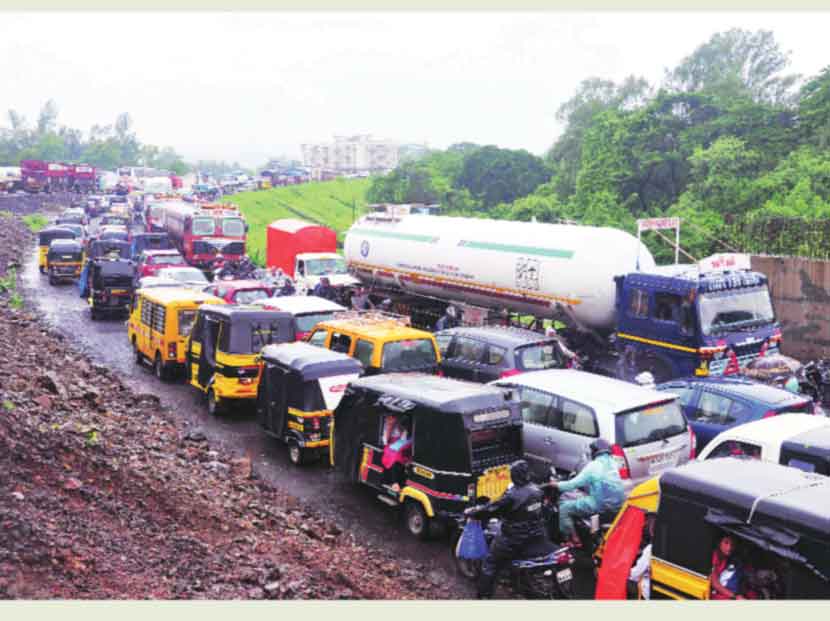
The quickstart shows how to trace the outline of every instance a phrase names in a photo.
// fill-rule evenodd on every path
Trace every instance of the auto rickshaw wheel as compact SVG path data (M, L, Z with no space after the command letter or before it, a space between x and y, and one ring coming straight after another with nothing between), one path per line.
M93 306L90 309L90 316L93 321L97 320L99 317L99 315L93 304Z
M45 274L46 272L44 266L39 266L39 270L41 274Z
M420 503L408 499L404 506L404 517L407 529L412 535L419 539L424 540L428 539L430 530L430 520Z
M305 452L302 447L300 447L296 440L290 440L288 443L288 455L291 462L295 465L302 465L306 461L305 457Z
M52 271L50 270L48 277L48 281L50 286L55 286L57 282Z
M139 365L143 362L143 356L140 351L138 347L136 338L133 336L132 343L132 347L134 359L134 362Z

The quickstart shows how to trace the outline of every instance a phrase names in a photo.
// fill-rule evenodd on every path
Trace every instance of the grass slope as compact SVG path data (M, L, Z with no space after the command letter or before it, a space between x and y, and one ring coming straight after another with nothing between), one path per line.
M269 190L240 193L229 197L229 201L238 205L250 227L248 235L248 253L257 264L264 264L266 244L266 227L273 221L285 218L300 219L332 228L338 233L338 239L341 243L344 233L352 223L353 211L357 218L364 212L366 205L366 195L370 179L335 179L335 180L274 188Z

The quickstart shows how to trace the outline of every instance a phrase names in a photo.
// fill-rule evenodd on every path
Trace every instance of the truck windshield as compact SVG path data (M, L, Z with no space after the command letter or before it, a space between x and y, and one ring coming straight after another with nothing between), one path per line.
M241 218L222 218L222 235L228 237L241 237L245 235L244 223Z
M754 326L772 322L775 318L767 286L761 286L744 289L730 290L701 294L698 303L701 327L703 334L708 335L733 328Z
M310 259L306 261L307 265L307 275L318 276L333 274L347 274L347 269L346 264L344 259L339 257L335 258L315 259Z
M213 218L209 217L197 217L192 219L192 235L213 235L215 228Z

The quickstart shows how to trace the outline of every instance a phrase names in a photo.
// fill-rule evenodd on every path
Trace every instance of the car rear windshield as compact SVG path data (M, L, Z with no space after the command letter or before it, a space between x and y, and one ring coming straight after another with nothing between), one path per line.
M624 447L630 447L662 440L687 431L687 423L676 400L672 400L647 405L637 408L617 413L616 418L616 443Z
M528 371L541 370L553 368L560 368L562 364L558 354L557 348L554 342L539 343L521 347L516 350L516 360L517 368L521 370Z
M266 290L262 289L253 289L251 290L242 290L237 292L234 297L234 303L239 304L250 304L258 300L266 299L270 297L270 293Z
M801 413L814 414L814 403L809 400L805 400L805 401L782 407L777 409L778 413Z
M178 312L179 331L179 335L183 337L189 336L196 316L196 310L182 310Z
M314 327L314 326L323 321L330 319L334 314L333 310L328 312L312 313L300 315L296 316L297 324L297 328L298 332L310 332Z
M290 325L283 321L254 320L250 322L243 322L233 326L230 332L230 344L222 343L222 349L228 353L235 354L258 354L265 345L288 342L294 339L290 331Z
M437 365L437 361L434 344L428 339L413 339L386 343L383 348L382 367L385 371L416 369Z

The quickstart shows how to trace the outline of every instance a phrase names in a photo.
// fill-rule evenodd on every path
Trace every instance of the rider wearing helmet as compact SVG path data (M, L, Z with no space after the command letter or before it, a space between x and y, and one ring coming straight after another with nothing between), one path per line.
M492 596L496 578L500 570L506 566L513 560L549 553L552 547L545 531L542 513L543 494L539 487L530 482L528 463L524 460L518 460L512 464L510 470L512 485L501 498L476 511L475 515L497 516L501 517L501 532L494 540L482 567L478 588L478 598L488 598Z
M618 511L625 499L624 487L618 471L618 466L611 454L611 447L606 440L599 438L590 444L591 456L592 460L571 480L560 482L552 479L551 484L562 492L588 487L588 494L573 500L559 500L559 529L564 539L568 539L577 546L581 544L574 528L574 518L587 517L598 513Z

